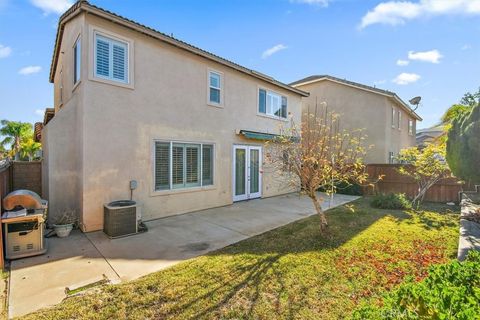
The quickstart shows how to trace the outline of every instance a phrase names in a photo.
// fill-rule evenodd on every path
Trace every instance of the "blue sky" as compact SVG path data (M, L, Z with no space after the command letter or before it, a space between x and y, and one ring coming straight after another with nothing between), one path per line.
M417 95L423 96L418 113L425 119L418 127L425 127L435 124L445 109L458 101L466 91L472 91L480 86L480 0L414 0L398 2L394 1L352 0L209 0L198 1L176 0L163 1L157 0L90 0L94 4L147 25L243 65L267 74L287 83L312 74L328 74L393 91L406 101ZM53 87L48 81L48 76L59 14L73 2L67 0L0 0L0 118L33 122L42 120L43 108L53 105Z

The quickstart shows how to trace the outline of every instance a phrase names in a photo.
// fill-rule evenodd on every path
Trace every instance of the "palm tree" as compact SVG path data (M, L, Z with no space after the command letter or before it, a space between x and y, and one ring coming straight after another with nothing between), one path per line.
M12 121L6 120L1 120L0 123L2 127L0 129L0 135L5 137L0 143L4 148L6 145L10 145L11 155L15 157L16 160L18 160L22 141L26 140L32 137L33 131L32 124L23 122Z

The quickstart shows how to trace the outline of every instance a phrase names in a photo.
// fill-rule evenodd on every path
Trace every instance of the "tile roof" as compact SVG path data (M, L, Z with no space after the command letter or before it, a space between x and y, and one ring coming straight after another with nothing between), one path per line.
M43 125L45 125L54 117L55 113L55 109L53 108L46 108L45 111L44 116Z
M35 142L41 142L41 135L43 127L43 123L41 122L36 122L34 125L34 137L33 137Z
M380 89L376 87L366 85L356 82L351 81L328 75L312 75L296 81L289 84L292 86L297 87L305 84L322 80L329 80L369 91L383 95L388 96L396 100L410 113L419 120L423 119L412 109L395 93L391 91Z
M328 75L314 75L298 80L289 84L292 86L301 85L301 84L317 80L324 79L328 79L336 81L355 86L359 87L373 91L383 94L390 95L396 94L390 91L381 89L374 87L351 81Z
M59 47L63 34L63 26L70 18L75 16L83 10L100 16L112 18L117 18L124 26L146 34L153 37L203 57L220 63L244 73L296 93L303 96L308 96L308 93L281 82L273 78L251 69L249 69L229 60L223 58L205 50L201 49L183 41L144 25L94 5L85 0L79 0L68 9L59 19L57 33L50 71L50 82L53 83L59 52Z

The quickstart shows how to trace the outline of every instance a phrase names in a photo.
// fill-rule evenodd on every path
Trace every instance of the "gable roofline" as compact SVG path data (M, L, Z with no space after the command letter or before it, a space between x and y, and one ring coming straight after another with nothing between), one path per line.
M326 80L329 81L359 89L388 97L392 99L402 106L405 110L408 113L416 119L422 121L423 119L402 100L396 93L378 88L347 80L328 75L314 75L296 81L289 84L294 87L298 87Z
M79 0L62 15L59 19L56 38L50 71L49 81L53 83L59 55L60 45L63 37L64 27L66 23L81 13L84 12L95 15L130 29L164 42L178 48L207 59L224 65L238 71L253 77L267 82L276 86L305 97L309 96L309 93L281 82L271 77L254 70L242 66L229 60L223 58L205 50L199 48L180 40L137 22L91 4L85 0Z

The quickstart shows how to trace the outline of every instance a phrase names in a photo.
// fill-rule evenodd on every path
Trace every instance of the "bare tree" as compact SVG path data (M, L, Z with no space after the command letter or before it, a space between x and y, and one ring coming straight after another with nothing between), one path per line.
M366 183L368 178L363 161L366 150L364 146L365 138L361 130L352 131L340 130L339 115L329 111L324 102L321 106L316 105L312 110L308 109L303 115L301 125L297 126L293 121L290 128L283 129L281 135L276 139L268 143L267 148L266 162L275 168L281 176L285 178L287 183L300 190L310 198L321 221L320 228L323 233L328 227L327 217L321 207L321 200L316 193L319 188L324 188L332 194L336 192L336 186L340 183Z

